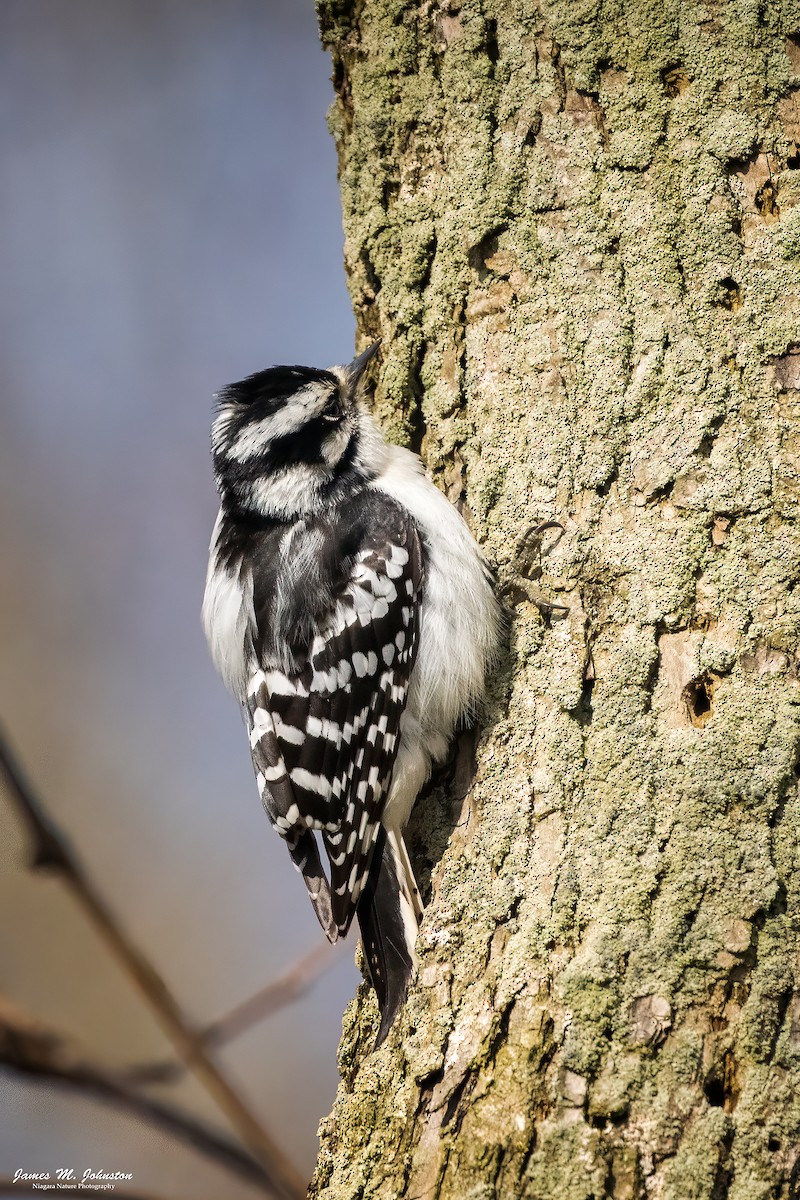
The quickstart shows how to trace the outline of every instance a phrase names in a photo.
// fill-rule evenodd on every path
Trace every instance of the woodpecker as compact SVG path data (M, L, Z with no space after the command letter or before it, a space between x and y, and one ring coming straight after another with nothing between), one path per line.
M257 783L265 810L303 878L319 922L331 943L345 935L356 915L368 968L382 1015L376 1045L382 1044L404 999L415 961L415 943L422 906L403 835L409 814L434 765L444 762L456 728L476 712L498 647L502 618L487 565L463 518L426 475L418 454L386 442L362 400L362 378L381 343L375 343L345 367L276 366L256 373L220 391L212 428L213 464L221 505L212 536L202 618L214 663L244 712Z

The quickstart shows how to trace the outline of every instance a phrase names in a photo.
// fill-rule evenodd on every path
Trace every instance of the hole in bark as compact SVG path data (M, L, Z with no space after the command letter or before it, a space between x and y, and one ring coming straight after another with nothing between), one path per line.
M704 682L700 679L697 683L692 694L691 704L693 715L699 718L711 712L711 699L710 694Z
M683 93L688 87L691 81L689 76L681 64L676 63L666 66L660 73L661 79L665 94L670 98L674 98Z
M800 154L797 147L794 147L794 152L788 155L786 161L787 168L793 170L800 169Z
M714 546L719 547L725 545L733 524L733 518L725 513L714 513L710 531L710 540Z
M603 483L596 486L594 490L599 497L604 498L608 496L613 485L618 480L618 470L615 466L610 475Z
M334 51L333 60L333 64L332 83L335 91L339 91L343 83L345 76L344 62Z
M781 1143L779 1139L773 1135L768 1138L767 1147L769 1151L773 1153L779 1151L781 1148Z
M691 723L696 727L701 727L709 720L713 713L713 694L715 682L709 675L703 675L691 681L684 690L683 699Z
M725 1102L725 1093L723 1085L721 1081L712 1077L704 1084L704 1094L710 1107L723 1107Z
M419 1085L421 1094L429 1093L433 1092L434 1088L441 1082L444 1073L443 1068L440 1068L421 1079Z
M468 251L468 259L470 267L475 271L481 281L494 276L494 272L490 271L486 264L490 260L497 254L499 246L499 236L508 228L504 224L490 231L475 245Z
M733 155L727 159L725 166L726 173L729 175L746 173L755 160L757 154L751 151L749 154L739 155Z
M768 219L777 220L780 214L780 208L777 202L777 189L771 177L757 192L755 196L755 205L763 218Z
M523 140L523 144L530 147L534 145L540 131L542 122L542 118L540 113L536 113L533 118L526 134Z
M592 696L595 680L593 674L589 675L588 670L584 680L579 701L576 707L570 710L570 715L583 727L590 725L593 719Z
M627 1122L629 1109L627 1105L622 1110L609 1113L590 1113L588 1119L590 1125L595 1128L603 1130L609 1127L623 1127Z
M715 437L714 433L710 431L703 435L696 452L699 458L706 459L710 458L711 452L713 448Z
M657 502L669 499L675 485L675 481L673 480L652 490L648 498L652 502Z
M696 452L698 456L705 459L709 458L719 431L725 420L725 414L719 414L712 419L707 429L704 433L702 437Z
M719 287L720 291L718 302L725 309L732 312L736 312L740 310L743 302L741 289L738 283L731 277L727 277L720 281Z

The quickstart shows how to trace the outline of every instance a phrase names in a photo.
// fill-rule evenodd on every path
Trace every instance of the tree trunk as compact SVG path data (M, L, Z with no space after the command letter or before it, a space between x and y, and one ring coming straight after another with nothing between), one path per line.
M321 1199L529 1197L536 1200L785 1200L800 1195L800 805L798 793L800 594L800 7L744 0L636 0L608 5L566 0L320 0L321 33L334 58L333 132L338 145L350 289L363 337L384 339L375 411L393 437L418 447L437 481L464 510L513 612L507 657L495 676L472 788L456 814L441 792L421 802L411 830L416 863L433 884L419 940L420 970L386 1047L370 1055L377 1010L367 987L347 1012L341 1050L342 1086L324 1130L312 1195ZM527 535L527 529L550 520L564 527Z

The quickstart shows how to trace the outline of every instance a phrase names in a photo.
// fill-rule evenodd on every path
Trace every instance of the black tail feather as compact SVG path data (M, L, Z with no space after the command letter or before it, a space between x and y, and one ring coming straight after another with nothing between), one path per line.
M332 913L332 904L329 884L321 864L318 844L313 834L308 830L297 835L295 840L287 843L291 857L297 870L302 874L315 912L329 942L336 943L338 936L338 929Z
M400 865L397 860L382 826L377 839L368 881L358 905L357 913L365 959L377 997L381 1018L375 1049L383 1043L406 996L408 984L414 965L413 949L409 947L409 934L401 906Z

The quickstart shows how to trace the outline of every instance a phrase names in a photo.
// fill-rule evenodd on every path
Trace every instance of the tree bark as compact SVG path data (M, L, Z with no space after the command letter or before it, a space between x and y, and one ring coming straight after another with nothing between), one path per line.
M513 612L507 657L494 677L473 786L457 813L441 791L420 803L411 831L416 863L433 884L419 939L420 969L387 1046L370 1055L377 1010L366 986L346 1014L341 1053L342 1084L323 1138L312 1194L321 1200L524 1197L534 1200L787 1200L800 1194L800 798L798 794L800 723L800 7L738 0L626 0L320 0L321 36L333 55L336 96L330 123L338 146L349 283L361 333L384 341L374 409L391 436L419 448L435 478L467 515ZM565 528L523 537L529 528L549 520ZM537 598L567 606L567 613L539 608Z

